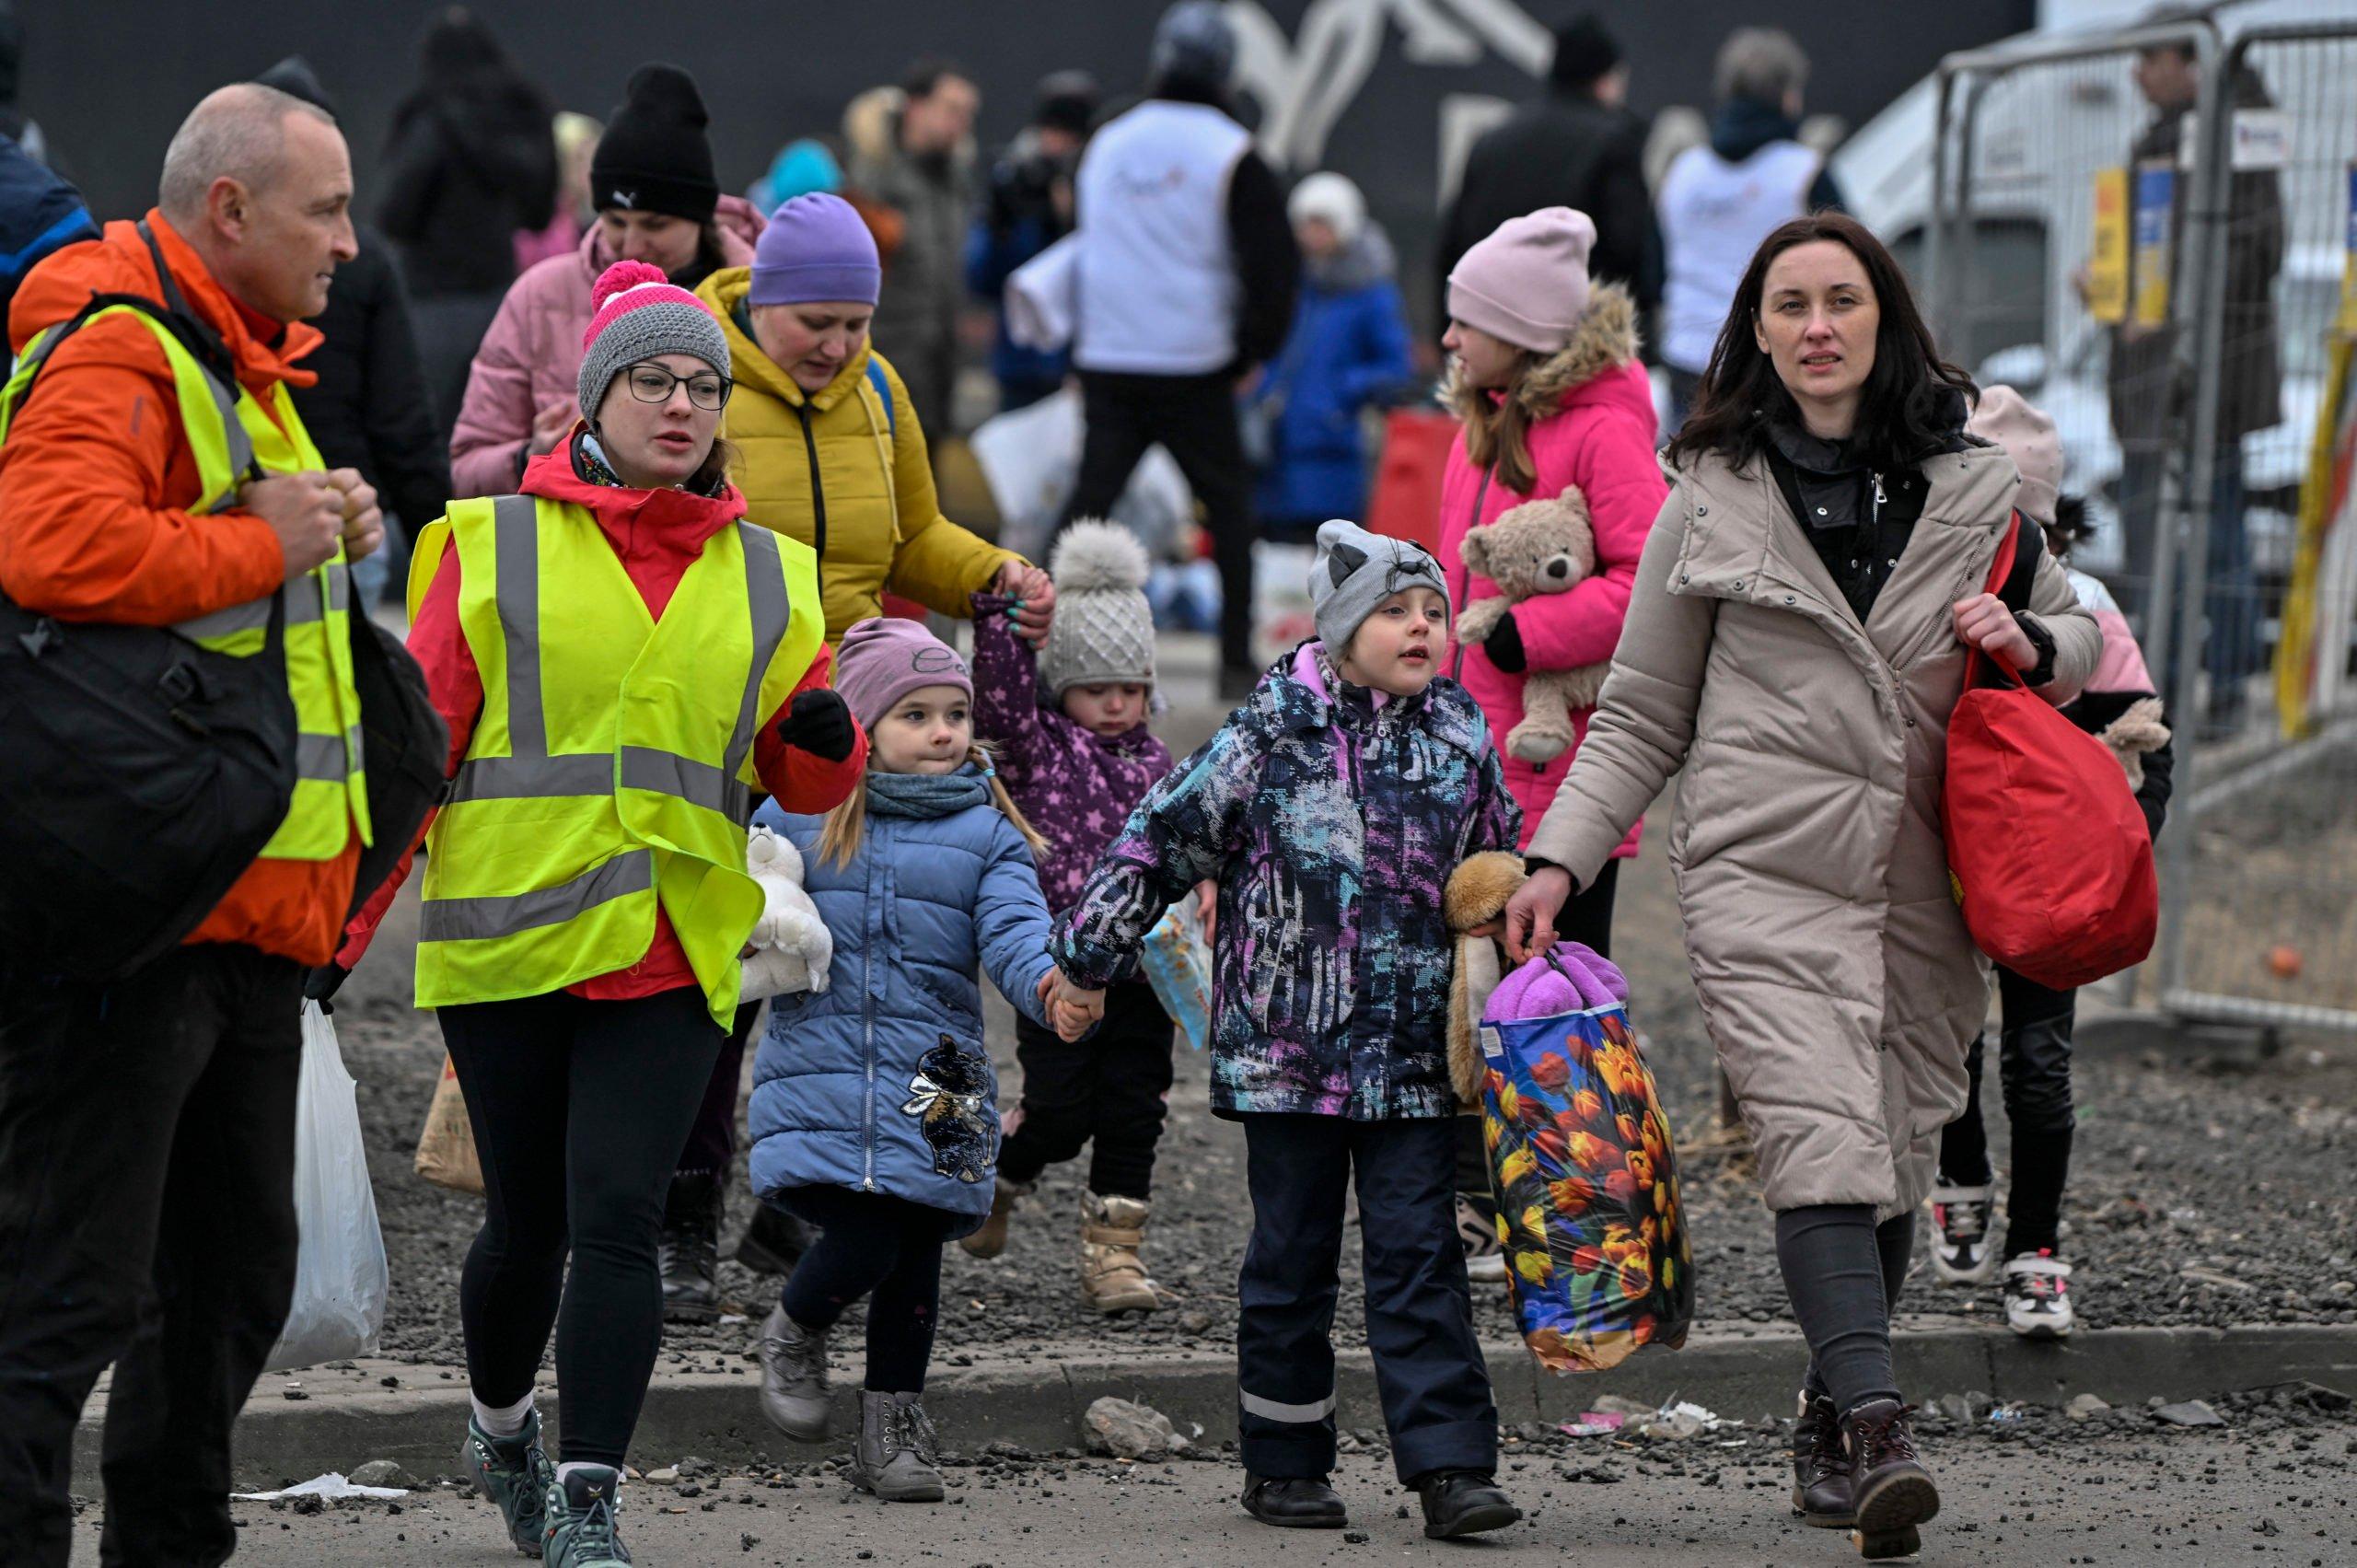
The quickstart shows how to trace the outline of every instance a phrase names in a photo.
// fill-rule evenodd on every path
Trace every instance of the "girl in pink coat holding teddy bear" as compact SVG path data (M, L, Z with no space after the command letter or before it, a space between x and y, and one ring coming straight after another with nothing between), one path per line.
M1667 491L1656 459L1657 426L1649 378L1639 361L1635 303L1619 284L1591 282L1586 266L1596 231L1585 214L1557 206L1509 220L1465 253L1449 276L1446 401L1464 428L1444 471L1439 549L1459 614L1450 668L1483 710L1501 749L1507 786L1525 810L1525 843L1572 764L1622 627L1640 554ZM1477 1116L1459 1119L1459 1218L1474 1278L1504 1278ZM1633 829L1599 877L1565 905L1557 931L1608 957L1617 860L1635 854L1642 827Z

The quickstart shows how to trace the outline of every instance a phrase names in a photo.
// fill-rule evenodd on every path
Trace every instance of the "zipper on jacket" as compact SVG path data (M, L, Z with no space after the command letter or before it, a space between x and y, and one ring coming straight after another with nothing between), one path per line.
M867 926L867 983L863 1004L863 1051L865 1074L865 1109L863 1120L863 1191L877 1191L874 1177L877 1133L876 1064L874 1017L877 981L876 967L880 950L880 920L871 923L864 912L862 923ZM881 909L876 883L882 862L882 824L871 821L868 828L876 842L871 845L868 877L869 893L867 906L870 911Z
M822 563L826 552L828 528L819 456L816 445L809 408L807 401L795 405L805 444L808 468L814 523L813 542L815 553Z

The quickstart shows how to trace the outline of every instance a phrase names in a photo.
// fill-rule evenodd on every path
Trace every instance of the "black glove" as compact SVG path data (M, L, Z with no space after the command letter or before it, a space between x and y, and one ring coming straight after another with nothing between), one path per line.
M825 761L841 762L851 755L857 738L857 727L842 697L831 689L812 689L795 696L787 716L777 724L777 734L783 743Z
M306 978L303 993L306 999L318 1003L324 1013L332 1013L331 1000L350 973L349 969L331 961L310 970Z
M1483 649L1492 665L1504 673L1523 673L1527 668L1527 656L1515 616L1509 610L1483 642Z

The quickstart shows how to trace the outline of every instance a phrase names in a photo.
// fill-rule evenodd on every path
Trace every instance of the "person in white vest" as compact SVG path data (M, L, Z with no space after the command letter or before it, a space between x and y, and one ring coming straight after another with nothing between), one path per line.
M1146 99L1097 132L1078 166L1075 195L1079 241L1073 361L1082 380L1086 435L1079 477L1062 520L1109 515L1139 458L1157 442L1172 454L1204 508L1222 585L1222 696L1244 696L1257 681L1249 644L1253 531L1249 471L1241 447L1236 394L1282 346L1292 321L1300 262L1280 184L1228 108L1236 37L1216 0L1180 0L1156 27Z
M1666 270L1659 355L1669 372L1670 417L1666 436L1682 424L1748 261L1770 232L1794 216L1843 204L1821 155L1796 139L1809 61L1792 38L1781 29L1747 27L1734 30L1720 49L1713 73L1718 103L1708 144L1690 148L1671 162L1656 201Z

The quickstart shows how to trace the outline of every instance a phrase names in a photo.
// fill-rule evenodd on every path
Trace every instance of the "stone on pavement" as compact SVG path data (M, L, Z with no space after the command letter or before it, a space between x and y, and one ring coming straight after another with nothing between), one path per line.
M1084 1414L1091 1450L1118 1458L1143 1460L1158 1460L1187 1448L1187 1440L1178 1434L1168 1418L1151 1407L1108 1395L1094 1401Z

